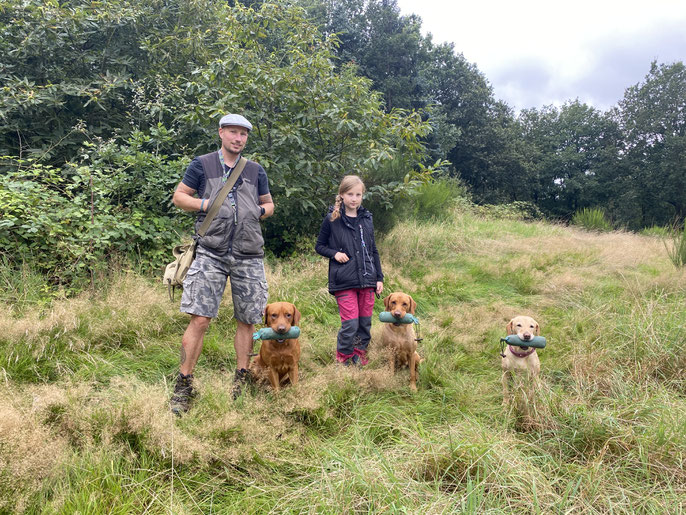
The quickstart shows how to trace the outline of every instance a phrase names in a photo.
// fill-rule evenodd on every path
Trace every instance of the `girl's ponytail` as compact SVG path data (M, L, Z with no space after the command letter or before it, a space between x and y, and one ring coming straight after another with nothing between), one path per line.
M338 194L336 196L334 205L333 210L331 214L330 221L334 221L340 217L340 207L342 203L342 195Z

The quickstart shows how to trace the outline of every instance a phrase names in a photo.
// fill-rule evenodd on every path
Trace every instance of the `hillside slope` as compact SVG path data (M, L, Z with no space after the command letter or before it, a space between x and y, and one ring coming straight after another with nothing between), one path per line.
M123 271L105 291L42 306L17 303L0 305L0 512L177 513L288 513L449 512L676 512L686 510L686 397L685 368L686 274L673 268L659 239L620 232L596 234L544 223L489 219L458 211L445 221L399 225L379 243L388 293L397 289L410 293L418 303L423 357L417 393L408 391L406 370L392 377L377 344L381 326L375 317L370 365L361 370L338 367L333 356L339 320L334 300L326 291L326 261L313 253L267 265L271 300L293 301L302 311L302 383L277 395L255 388L234 403L229 394L234 366L232 308L229 294L208 334L195 375L200 394L191 412L179 420L169 413L167 404L177 365L181 335L188 321L160 284ZM501 407L499 339L509 318L523 313L537 318L549 343L541 352L542 383L532 415ZM384 308L378 300L374 315Z

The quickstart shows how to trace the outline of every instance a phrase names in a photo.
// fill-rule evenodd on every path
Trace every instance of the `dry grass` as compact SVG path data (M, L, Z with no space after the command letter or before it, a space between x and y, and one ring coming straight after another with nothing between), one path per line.
M13 497L0 496L0 512L24 512L26 502L30 494L39 488L43 481L54 476L70 455L70 449L67 440L62 436L51 431L49 419L44 412L25 405L27 394L5 387L0 387L0 476L3 484L0 491L15 492ZM50 387L49 395L54 396L56 392Z

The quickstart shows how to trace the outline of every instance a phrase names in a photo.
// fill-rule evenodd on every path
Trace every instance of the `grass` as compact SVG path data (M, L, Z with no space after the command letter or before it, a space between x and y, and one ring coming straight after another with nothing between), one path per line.
M668 239L665 239L665 244L671 261L676 268L683 268L686 264L686 225L682 228L674 227L670 230Z
M255 388L234 403L229 395L234 365L232 307L228 293L209 331L195 375L200 394L191 412L180 420L169 414L167 404L178 361L179 343L187 321L159 283L131 273L117 275L107 288L75 298L43 300L41 279L25 270L17 278L3 268L0 275L17 300L0 306L0 512L57 513L511 513L683 513L686 508L686 361L684 357L686 282L683 269L673 267L660 237L622 232L592 232L534 221L515 220L456 209L439 220L404 222L379 241L388 292L401 289L411 293L419 305L422 363L417 393L409 392L407 371L390 376L383 353L375 351L381 327L375 321L369 364L364 370L340 369L334 362L334 343L339 321L334 301L326 290L326 262L311 254L267 264L271 300L295 301L303 315L301 381L297 388L287 388L277 395ZM549 344L541 351L542 377L533 417L501 409L499 340L508 319L523 312L538 319Z

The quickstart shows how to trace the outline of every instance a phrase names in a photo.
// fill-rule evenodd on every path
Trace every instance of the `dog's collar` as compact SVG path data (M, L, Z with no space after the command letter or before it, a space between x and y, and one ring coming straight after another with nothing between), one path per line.
M536 350L533 346L524 352L520 352L515 349L512 345L508 345L508 347L511 353L515 356L519 358L524 358L532 354ZM520 348L524 349L524 346Z

